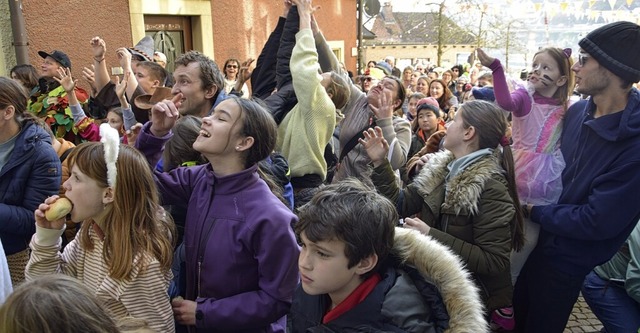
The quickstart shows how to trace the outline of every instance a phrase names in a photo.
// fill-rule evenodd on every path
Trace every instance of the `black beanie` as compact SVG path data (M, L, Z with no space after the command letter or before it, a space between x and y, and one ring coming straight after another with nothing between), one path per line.
M598 63L619 77L627 81L636 82L640 81L640 26L630 22L620 21L605 25L591 32L579 42L579 46L586 52L598 61Z

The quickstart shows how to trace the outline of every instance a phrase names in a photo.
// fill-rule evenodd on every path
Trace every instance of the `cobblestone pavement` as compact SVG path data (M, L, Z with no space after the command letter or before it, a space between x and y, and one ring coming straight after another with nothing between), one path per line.
M566 327L563 333L599 333L602 327L602 325L595 315L591 311L588 305L582 296L580 296L573 309ZM513 331L506 331L502 330L496 332L508 333Z
M588 305L581 295L578 300L574 306L573 310L566 327L563 333L590 333L599 332L602 327L602 325L595 315L591 311Z

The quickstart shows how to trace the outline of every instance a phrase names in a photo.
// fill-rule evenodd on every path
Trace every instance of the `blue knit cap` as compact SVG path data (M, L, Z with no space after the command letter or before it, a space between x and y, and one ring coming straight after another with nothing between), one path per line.
M478 100L483 100L493 102L495 101L495 96L493 87L483 87L481 88L474 88L472 89L472 93L475 99Z

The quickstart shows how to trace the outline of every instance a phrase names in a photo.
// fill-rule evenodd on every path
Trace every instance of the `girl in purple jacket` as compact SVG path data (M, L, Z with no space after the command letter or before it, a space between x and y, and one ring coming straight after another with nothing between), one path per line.
M165 204L181 206L187 209L184 239L186 259L186 288L185 299L173 299L174 315L178 323L189 326L191 332L285 332L286 318L298 280L297 261L299 250L291 225L298 219L272 192L258 173L257 163L269 156L275 146L276 136L276 125L270 114L257 103L246 99L229 98L217 105L211 116L203 118L200 132L192 147L202 153L210 163L187 168L179 167L168 173L156 173L158 186ZM170 130L175 121L182 96L178 93L173 100L160 102L152 108L152 121L144 126L136 144L153 162L163 144L171 135Z

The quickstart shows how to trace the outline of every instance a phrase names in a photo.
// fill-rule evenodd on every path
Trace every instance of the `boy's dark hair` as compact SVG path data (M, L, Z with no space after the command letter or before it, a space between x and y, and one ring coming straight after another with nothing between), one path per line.
M385 260L393 246L395 226L399 218L397 211L392 203L374 190L353 177L339 183L326 186L316 193L309 203L300 208L299 221L294 228L298 237L303 233L310 242L337 240L344 242L345 246L345 256L349 259L348 268L355 266L363 259L373 254L377 254L378 262L372 270L363 275L363 279L378 271L381 264Z
M168 73L164 68L157 63L148 61L142 61L137 64L138 67L142 67L148 70L148 74L153 80L157 80L160 82L159 86L164 86Z
M191 147L198 136L202 122L200 118L190 115L180 117L172 129L173 135L165 144L163 155L163 170L167 172L179 166L189 166L205 164L207 160L201 155L202 154Z

